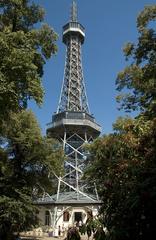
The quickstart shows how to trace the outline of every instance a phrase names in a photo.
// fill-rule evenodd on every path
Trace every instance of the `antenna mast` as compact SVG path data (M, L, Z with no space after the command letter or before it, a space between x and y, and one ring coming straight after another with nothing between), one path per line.
M72 2L71 11L71 19L70 17L71 22L77 22L77 5L75 1Z

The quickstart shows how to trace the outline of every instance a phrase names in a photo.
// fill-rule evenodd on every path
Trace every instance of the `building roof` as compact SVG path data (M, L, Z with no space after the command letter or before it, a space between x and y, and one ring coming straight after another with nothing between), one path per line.
M76 205L83 204L91 205L95 204L98 205L102 203L100 200L98 200L96 196L91 194L84 194L78 193L74 191L70 191L72 192L66 192L60 193L58 197L57 198L57 194L53 195L47 195L43 197L38 199L36 202L38 204L44 205L48 204L57 205L67 205L71 204Z

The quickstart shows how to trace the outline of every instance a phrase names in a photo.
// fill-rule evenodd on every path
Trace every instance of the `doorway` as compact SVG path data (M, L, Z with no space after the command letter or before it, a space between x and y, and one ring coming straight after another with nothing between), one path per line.
M74 212L74 222L78 222L81 221L82 223L82 212Z

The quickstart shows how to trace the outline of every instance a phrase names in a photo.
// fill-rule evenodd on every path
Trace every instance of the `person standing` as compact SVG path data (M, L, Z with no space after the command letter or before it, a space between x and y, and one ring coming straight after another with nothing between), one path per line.
M58 229L58 235L60 238L61 234L61 228L59 224Z

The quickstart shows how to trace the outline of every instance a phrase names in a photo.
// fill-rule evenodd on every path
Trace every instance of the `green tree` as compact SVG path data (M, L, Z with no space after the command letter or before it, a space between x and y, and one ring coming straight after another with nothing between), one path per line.
M34 205L33 199L41 195L42 189L54 191L55 185L52 181L53 175L53 171L58 172L62 171L63 154L58 143L45 137L42 137L40 129L34 116L30 111L26 111L27 105L29 100L34 100L39 106L42 103L44 91L42 85L43 67L46 61L51 55L56 53L57 49L56 45L57 35L47 24L39 25L44 19L44 10L39 6L30 0L1 0L0 3L0 193L0 238L5 239L13 239L13 231L20 231L34 226L37 222L36 213L37 209Z
M52 54L55 54L57 49L55 43L57 39L57 35L47 24L43 24L40 28L36 28L36 24L43 21L44 17L44 10L30 0L1 0L0 3L0 70L0 121L8 119L10 111L16 112L20 109L26 108L28 100L31 99L35 100L37 104L41 105L43 98L43 93L44 93L41 81L41 78L43 74L43 67L46 59L50 58Z
M4 126L5 131L2 139L5 144L1 149L0 156L2 156L0 170L0 190L1 194L0 199L0 233L3 234L3 239L9 239L13 232L20 231L31 227L38 223L36 217L37 209L34 205L33 201L43 193L43 187L47 192L50 188L51 192L56 188L51 181L50 174L52 175L54 170L57 174L61 174L63 163L63 153L58 143L53 140L41 136L41 132L37 122L32 112L23 110L17 114L11 114L9 124L7 122L7 127Z
M150 117L156 116L156 67L155 69L156 63L156 34L154 26L155 26L156 14L156 5L151 5L153 6L146 7L139 15L137 19L137 24L139 35L138 42L137 44L129 43L125 46L124 51L126 58L130 60L131 64L124 69L123 71L118 74L117 83L117 89L120 91L126 89L130 90L126 94L124 93L118 96L117 99L121 103L121 107L127 110L140 110Z
M156 213L155 209L156 199L155 183L156 178L155 151L154 143L155 135L155 124L150 121L145 122L143 118L134 120L128 118L124 119L120 118L114 125L114 133L97 139L89 148L91 154L90 159L90 164L86 176L91 184L95 182L98 189L99 196L103 202L100 212L103 218L103 223L109 233L109 239L147 239L152 239L155 229L155 224L154 217Z
M103 223L109 232L108 239L121 240L128 240L132 239L141 240L148 239L152 240L155 234L156 222L155 224L156 206L156 190L155 186L156 176L156 121L156 55L156 33L153 27L156 19L156 6L148 6L139 15L137 21L139 36L137 45L128 43L124 49L126 58L131 62L129 66L119 73L117 80L117 89L121 91L126 89L126 94L121 94L116 99L121 102L121 107L127 111L140 110L139 114L135 119L127 118L119 118L114 125L114 133L102 137L98 139L89 147L90 153L89 165L86 176L91 184L95 181L98 188L99 194L103 202L100 212L103 218Z

